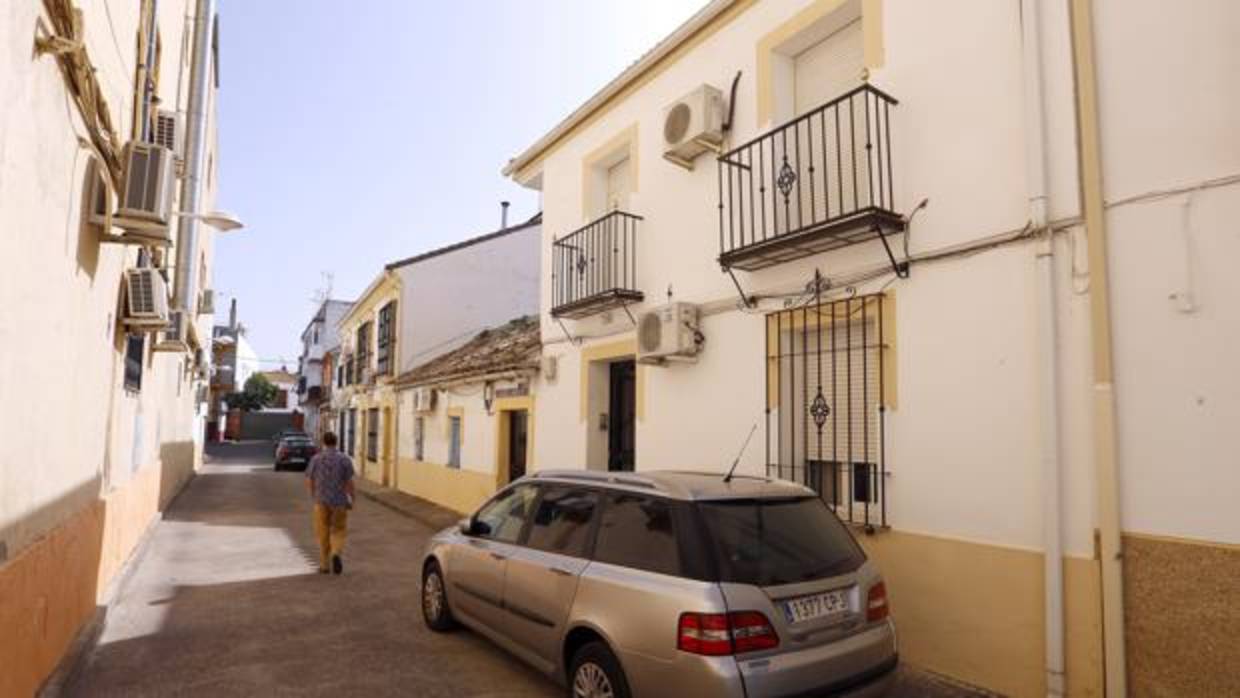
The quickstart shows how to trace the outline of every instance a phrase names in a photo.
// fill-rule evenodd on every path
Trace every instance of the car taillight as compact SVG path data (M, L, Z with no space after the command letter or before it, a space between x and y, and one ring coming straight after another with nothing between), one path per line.
M278 449L277 454L277 458L282 458L286 457L287 453L287 449L283 446Z
M869 589L867 597L866 618L868 622L878 621L886 618L889 613L889 607L884 583L880 581Z
M762 613L754 611L743 611L726 614L702 613L682 613L679 619L677 646L681 651L708 656L721 656L778 647L779 640L774 628Z
M736 653L741 653L774 648L779 645L778 636L769 621L762 613L754 611L743 611L730 614L733 641Z

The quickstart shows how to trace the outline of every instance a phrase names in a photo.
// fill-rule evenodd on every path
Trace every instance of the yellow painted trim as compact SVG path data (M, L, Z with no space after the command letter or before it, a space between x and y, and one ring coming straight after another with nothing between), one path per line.
M777 320L777 316L788 311L780 311L767 316L766 338L767 404L770 409L778 408L780 376L778 334L779 330L799 330L807 325L812 329L821 325L823 329L830 330L835 318L804 314L785 315L782 322ZM881 353L883 365L883 405L888 409L896 409L898 405L897 344L895 302L894 290L883 291L882 329L882 341L886 345ZM866 312L872 316L878 313L876 296L867 296L864 302L868 306Z
M866 69L871 70L882 67L885 63L885 49L883 28L882 0L862 0L863 36L863 58Z
M508 422L504 417L505 412L524 410L527 416L527 435L526 456L527 472L533 471L534 439L535 402L533 396L497 398L493 406L496 421L495 464L495 485L497 489L506 484L509 478L509 467L507 445L509 434Z
M625 86L580 119L570 128L531 157L528 163L512 174L512 178L519 183L527 183L537 175L546 159L568 141L587 128L666 70L699 45L732 22L758 0L738 0L733 5L683 40L676 48L642 72L634 76Z
M628 195L638 191L639 174L639 124L635 122L590 152L582 159L581 178L581 216L583 221L588 221L597 217L590 206L591 195L595 189L592 175L596 173L602 161L609 159L622 150L626 150L629 163L629 184Z
M464 408L460 406L446 408L445 412L444 429L444 437L449 440L451 436L451 417L460 417L460 437L462 448L465 441L465 434L464 430L465 424L465 419Z
M579 384L580 420L584 421L588 419L589 371L591 363L625 357L636 357L637 351L636 337L609 343L590 346L583 349L580 355L580 379ZM636 367L635 388L635 397L636 403L635 416L638 421L644 420L645 375L646 367L639 363Z
M403 458L398 461L398 469L403 472L399 480L401 490L463 514L470 513L495 492L495 483L492 474L464 468L451 468L444 464Z
M775 84L773 56L778 52L778 48L821 19L844 6L848 0L816 0L813 3L759 39L756 49L757 83L757 123L760 128L771 125L774 117ZM861 13L863 40L863 60L866 70L872 70L881 66L885 63L882 30L881 0L862 0Z
M1009 696L1046 696L1043 645L1045 603L1042 553L1035 551L895 530L858 539L883 574L899 635L901 656L911 663ZM1100 654L1102 645L1098 562L1090 558L1064 557L1065 647L1068 695L1098 695L1102 685Z
M1108 697L1127 695L1127 674L1122 527L1120 508L1120 467L1117 449L1116 407L1113 378L1106 213L1103 196L1104 169L1101 151L1101 124L1098 101L1094 43L1092 0L1068 0L1075 85L1075 109L1078 150L1078 175L1087 238L1086 253L1091 278L1090 309L1090 348L1092 353L1094 477L1099 537L1104 637L1105 690Z

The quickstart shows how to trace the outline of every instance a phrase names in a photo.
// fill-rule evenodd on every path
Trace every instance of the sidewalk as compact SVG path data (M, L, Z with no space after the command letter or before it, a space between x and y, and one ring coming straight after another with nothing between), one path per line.
M358 494L396 512L412 519L436 532L455 525L462 519L464 515L404 492L383 486L360 477L355 477L355 486Z

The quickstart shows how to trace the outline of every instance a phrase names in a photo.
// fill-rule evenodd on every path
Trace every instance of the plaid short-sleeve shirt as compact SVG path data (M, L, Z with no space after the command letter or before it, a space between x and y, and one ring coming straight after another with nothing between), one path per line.
M334 448L327 448L312 458L305 472L306 477L312 481L314 498L317 502L330 506L346 506L349 502L344 486L354 477L354 467L350 458Z

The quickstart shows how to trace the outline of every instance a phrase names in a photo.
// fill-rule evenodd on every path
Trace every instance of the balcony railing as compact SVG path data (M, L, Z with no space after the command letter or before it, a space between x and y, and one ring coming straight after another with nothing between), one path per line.
M643 293L636 289L637 262L636 255L637 229L642 217L620 211L614 211L553 242L552 271L552 315L556 317L580 318L614 307L643 301Z
M720 264L726 269L755 270L813 254L870 240L904 228L903 218L894 211L890 119L890 108L899 102L868 83L718 157L720 246Z

